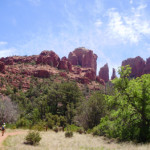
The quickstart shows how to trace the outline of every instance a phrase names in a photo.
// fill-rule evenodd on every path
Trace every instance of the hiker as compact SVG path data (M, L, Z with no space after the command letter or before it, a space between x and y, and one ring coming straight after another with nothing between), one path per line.
M4 136L5 128L6 127L5 123L3 123L2 127L1 131L2 129L2 136Z

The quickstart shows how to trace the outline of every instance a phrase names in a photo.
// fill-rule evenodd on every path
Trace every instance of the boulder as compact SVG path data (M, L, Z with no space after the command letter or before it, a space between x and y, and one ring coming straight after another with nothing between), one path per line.
M1 73L5 73L5 64L4 63L0 61L0 71Z
M116 74L116 72L114 68L113 67L112 77L111 75L111 80L112 80L117 77Z
M55 67L57 67L60 61L60 58L59 57L55 52L51 51L42 51L37 59L36 63L39 64L45 64Z
M106 64L101 68L100 69L99 74L99 78L104 80L106 82L110 81L109 80L109 71L108 64Z
M89 80L94 81L96 80L96 74L94 70L92 69L88 69L84 76L85 78L86 76Z
M67 78L68 77L66 73L64 72L59 72L59 75L62 77Z
M128 58L128 59L123 61L122 64L122 66L130 65L131 69L132 67L130 77L135 77L133 78L140 77L142 75L145 67L145 61L143 60L144 59L139 56L138 56L134 58Z
M77 48L72 52L70 52L68 57L69 61L73 64L71 65L78 65L84 68L90 68L94 69L94 70L96 74L97 64L97 55L93 53L93 51L82 47L81 48Z
M79 74L77 75L81 74L81 70L82 71L80 67L75 66L74 68L73 66L73 73L75 74Z
M77 82L84 84L89 84L90 82L90 80L86 77L78 77L77 80Z
M104 86L105 86L105 82L102 78L101 80L99 76L96 76L96 81Z
M70 61L65 57L63 57L60 61L58 67L58 69L67 70L65 71L70 71L71 73L72 69L72 65Z
M50 73L46 70L41 70L43 69L39 70L35 70L33 73L34 77L45 78L49 78L50 77Z

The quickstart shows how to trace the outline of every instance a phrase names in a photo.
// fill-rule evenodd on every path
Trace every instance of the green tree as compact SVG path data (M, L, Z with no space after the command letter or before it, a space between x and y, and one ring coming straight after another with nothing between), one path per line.
M109 110L110 110L109 115L105 116L101 121L100 126L101 134L104 134L110 137L117 137L122 140L136 140L140 142L145 142L150 140L150 74L146 74L142 76L135 79L130 80L129 77L130 71L131 73L131 68L128 66L124 66L126 67L121 67L118 72L120 74L120 78L115 78L112 82L114 85L115 91L114 95L107 95L106 98Z
M85 129L92 128L100 123L100 119L105 116L106 112L106 107L104 94L100 91L99 91L92 93L92 94L88 100L87 99L83 99L80 104L77 110L77 114L75 118L75 122L78 124L76 125L83 126Z

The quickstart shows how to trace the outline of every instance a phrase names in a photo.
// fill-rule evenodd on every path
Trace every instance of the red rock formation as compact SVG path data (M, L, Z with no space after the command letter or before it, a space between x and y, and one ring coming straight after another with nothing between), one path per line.
M13 65L13 58L11 57L6 57L5 59L3 56L0 60L1 61L6 65Z
M71 72L72 70L72 65L70 61L65 57L63 57L59 63L58 68L58 69L62 69L67 71L67 70Z
M76 66L74 67L73 68L73 73L76 74L80 74L81 72L81 68Z
M80 65L81 67L88 68L93 68L96 74L97 64L97 55L92 52L94 51L83 48L78 48L76 49L72 52L70 52L68 57L69 61L73 64L71 65Z
M34 77L45 78L49 78L50 77L50 73L46 70L38 70L34 71Z
M101 80L99 76L96 76L96 81L101 84L105 86L105 82L102 78Z
M94 70L92 69L88 69L84 76L88 78L90 80L95 81L96 79L96 74Z
M102 79L106 82L110 81L109 80L109 71L108 64L105 64L101 69L100 67L99 75L100 79Z
M131 72L130 77L140 77L143 73L145 66L145 61L139 56L138 56L134 58L130 58L126 60L125 59L122 63L122 66L130 65L131 69L132 68Z
M67 75L65 72L59 72L59 74L61 77L65 77L66 79Z
M116 74L116 72L114 68L113 67L112 77L111 75L111 80L112 80L117 77Z
M1 73L5 73L5 67L4 63L0 61L0 71Z
M148 59L147 57L146 64L143 70L143 74L150 74L150 56Z
M47 64L54 67L57 67L60 61L60 58L59 57L55 52L51 51L42 51L37 59L37 62L35 63L40 64Z
M86 77L78 77L77 80L77 82L84 84L89 84L90 82L88 78Z
M15 56L11 57L1 58L0 61L4 62L6 66L7 65L13 65L15 63L31 63L36 62L37 58L37 56L35 55L33 56Z

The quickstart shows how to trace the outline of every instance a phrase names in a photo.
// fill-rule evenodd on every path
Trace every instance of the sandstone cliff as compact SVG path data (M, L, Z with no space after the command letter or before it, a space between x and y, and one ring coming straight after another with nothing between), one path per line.
M105 64L101 69L100 67L99 75L100 79L102 79L106 82L110 81L109 80L109 71L108 64Z
M72 52L70 52L68 57L69 61L73 64L71 65L78 65L84 68L92 68L95 72L96 74L97 66L97 55L92 52L94 51L84 48L77 48Z

